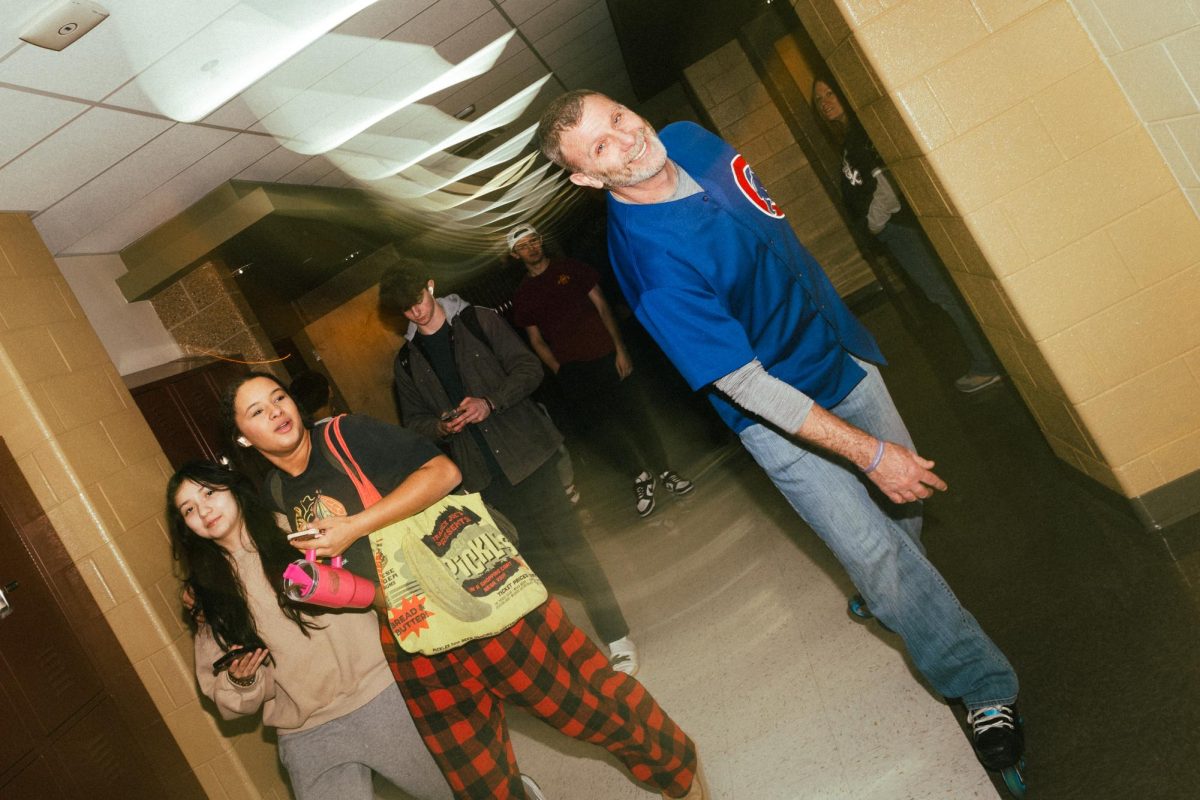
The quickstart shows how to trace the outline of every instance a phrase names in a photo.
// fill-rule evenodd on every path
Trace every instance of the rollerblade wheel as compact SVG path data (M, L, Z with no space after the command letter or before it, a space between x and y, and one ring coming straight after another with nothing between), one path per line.
M1001 775L1008 790L1011 796L1017 800L1023 800L1026 796L1026 791L1027 787L1021 770L1025 768L1025 760L1022 758L1018 764L1001 770Z

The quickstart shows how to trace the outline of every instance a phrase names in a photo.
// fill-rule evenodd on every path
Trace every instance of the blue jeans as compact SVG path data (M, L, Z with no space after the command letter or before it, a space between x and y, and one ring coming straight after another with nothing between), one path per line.
M940 260L921 231L902 223L891 221L876 236L894 257L898 265L917 285L930 301L938 306L949 316L969 354L970 360L969 372L989 374L997 372L995 363L955 289Z
M868 481L853 466L834 457L813 451L759 423L739 433L742 443L791 504L837 557L877 618L902 637L917 668L944 698L961 698L968 708L1014 702L1019 684L1011 665L969 612L964 609L934 566L928 561L919 542L920 505L897 506L869 494ZM828 411L879 438L911 447L911 439L875 366L860 362L868 374L844 400Z

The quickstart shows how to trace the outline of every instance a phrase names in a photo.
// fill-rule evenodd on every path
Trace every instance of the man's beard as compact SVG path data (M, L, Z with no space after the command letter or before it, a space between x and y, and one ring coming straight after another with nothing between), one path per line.
M640 133L639 142L634 151L635 153L641 150L641 145L645 144L645 151L639 164L631 166L627 163L617 170L598 172L593 175L603 182L606 188L621 188L636 185L656 176L665 168L667 155L655 131L647 124Z

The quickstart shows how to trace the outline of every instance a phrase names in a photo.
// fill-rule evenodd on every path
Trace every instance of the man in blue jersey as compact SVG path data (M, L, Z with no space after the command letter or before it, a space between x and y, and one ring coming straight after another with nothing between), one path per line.
M940 693L966 704L981 762L991 769L1011 768L1019 759L1023 741L1014 710L1019 685L1012 667L946 585L920 545L921 500L947 488L930 461L918 455L876 368L884 359L870 334L852 315L748 165L726 142L692 123L675 123L657 134L647 122L609 97L585 90L563 94L544 111L537 133L542 153L567 171L574 184L608 191L610 257L620 285L637 316L694 389L707 391L715 408L799 514L835 553L862 595L851 602L858 616L874 615L903 638L917 667Z

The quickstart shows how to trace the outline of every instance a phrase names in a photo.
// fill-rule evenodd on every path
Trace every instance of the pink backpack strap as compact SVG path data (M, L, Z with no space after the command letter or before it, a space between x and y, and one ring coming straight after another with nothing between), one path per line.
M383 498L381 494L365 474L362 469L349 450L340 431L340 423L345 415L339 415L326 424L323 431L326 445L329 451L336 459L357 490L364 508L371 506ZM333 445L335 437L338 445Z

